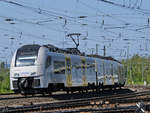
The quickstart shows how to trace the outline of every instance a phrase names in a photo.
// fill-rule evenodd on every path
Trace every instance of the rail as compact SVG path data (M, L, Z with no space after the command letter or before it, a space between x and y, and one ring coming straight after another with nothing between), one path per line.
M92 98L78 99L62 101L51 103L39 104L35 104L23 106L9 107L4 107L0 108L0 111L3 112L9 112L7 113L14 112L21 112L32 111L49 110L59 109L80 107L85 106L92 106L97 104L92 104L92 102L97 102L97 101L99 102L97 106L98 106L103 103L104 102L109 101L109 104L122 103L135 103L141 101L145 102L150 101L150 97L146 97L150 94L150 91L145 91L147 92L139 92L135 94L137 94L136 96L134 95L128 94L130 95L124 94L126 95L121 94L123 95L115 95L110 97L110 96L97 97ZM144 96L145 97L140 97L140 96ZM102 100L102 103L101 102Z

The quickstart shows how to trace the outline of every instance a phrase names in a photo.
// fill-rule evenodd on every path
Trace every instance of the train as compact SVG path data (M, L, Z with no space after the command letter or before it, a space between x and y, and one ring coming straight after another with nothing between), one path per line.
M126 70L124 66L117 60L111 57L106 57L94 54L92 54L86 55L85 53L81 53L78 49L74 48L70 48L62 49L50 44L46 45L31 44L29 45L25 45L16 50L13 56L11 61L10 72L10 87L14 92L24 94L31 94L42 93L42 94L46 93L50 94L55 91L68 91L66 92L75 91L80 91L94 89L103 89L106 87L113 87L111 88L123 87L125 84L127 76L126 75Z

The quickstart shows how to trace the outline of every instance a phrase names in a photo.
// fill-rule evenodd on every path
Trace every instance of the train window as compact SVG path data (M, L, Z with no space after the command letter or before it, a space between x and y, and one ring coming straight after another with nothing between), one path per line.
M54 73L57 74L65 74L65 62L63 61L54 61Z
M101 77L103 74L103 66L101 62L100 65L100 69L99 67L100 71L99 70Z
M113 75L113 64L111 64L111 75Z
M113 67L113 73L116 75L118 75L118 67L114 66Z
M51 58L52 57L48 56L46 62L45 68L48 68L51 64Z
M103 75L105 75L105 65L103 61Z
M105 71L108 76L110 73L109 64L107 62L105 66Z

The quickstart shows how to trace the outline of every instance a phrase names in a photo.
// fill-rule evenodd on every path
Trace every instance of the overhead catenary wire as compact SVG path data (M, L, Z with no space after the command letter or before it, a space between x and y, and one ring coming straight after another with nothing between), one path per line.
M130 39L132 34L135 34L134 39L139 40L137 33L141 36L144 36L144 30L136 30L142 28L143 28L145 24L141 24L127 20L129 18L133 18L139 17L137 16L134 17L133 15L138 15L138 13L134 14L136 13L123 14L126 15L121 17L120 15L124 15L121 13L116 16L115 14L108 14L102 11L103 13L100 12L100 10L98 10L98 8L94 8L86 2L88 8L89 6L92 7L88 9L93 9L94 13L97 9L100 13L99 13L95 15L87 15L89 14L81 15L80 16L88 16L85 18L78 18L79 16L75 16L67 15L70 13L65 13L65 14L60 11L60 12L48 10L45 10L41 8L36 7L35 9L36 5L34 6L24 5L25 3L20 4L20 1L16 2L18 0L13 1L7 0L0 0L6 3L12 5L29 10L38 15L44 15L42 16L44 17L40 16L34 19L30 18L26 18L14 17L12 16L13 19L14 18L16 24L9 26L16 26L26 24L28 24L28 26L33 25L37 26L37 27L42 29L44 28L48 30L48 29L54 31L63 33L65 32L69 32L81 28L80 31L83 32L84 32L85 29L90 32L88 37L89 41L99 42L98 41L104 42L103 41L107 44L111 42L111 41L104 41L102 37L96 36L98 37L91 36L91 33L98 33L107 37L107 39L114 39L114 42L112 41L112 48L115 47L115 41L119 41L120 39L120 43L123 44L127 42L127 41L123 39L128 39L128 41L132 41ZM113 26L112 22L108 23L108 20L107 22L106 17L108 17L108 19L112 19L116 21L115 22ZM32 37L32 33L34 38L35 39L43 39L41 38L36 38L36 36L39 37L43 37L36 33L35 38L33 33L32 32L30 37ZM20 30L17 35L20 36L20 33L21 31L24 39L24 33L26 33L26 31L22 31ZM104 22L103 26L100 26L102 22L101 18L103 17L104 16ZM95 18L98 18L98 22L96 23ZM146 19L146 17L138 16L145 19ZM83 1L79 0L79 2L81 2L86 3ZM119 37L119 34L121 34L121 37ZM94 29L93 32L90 30ZM25 6L30 6L28 7L23 7ZM12 18L10 17L8 16L7 18ZM54 25L58 25L54 27L53 28ZM29 17L32 15L28 15ZM125 23L129 23L128 25ZM54 29L54 30L51 29L55 28ZM84 30L81 29L84 28ZM128 32L129 34L129 35L127 34ZM8 1L6 2L3 1Z
M126 8L127 9L132 10L140 14L142 14L150 16L150 10L140 8L142 4L142 0L141 1L139 6L137 7L136 8L138 0L131 8L131 6L127 6L123 4L116 3L111 1L105 0L96 0L98 1L106 3L112 5L117 6L122 8Z
M61 13L57 13L50 11L42 10L44 9L35 8L27 6L14 2L6 0L1 0L1 1L15 5L26 8L32 10L33 10L37 13L39 13L39 9L40 10L40 14L43 14L44 13L45 15L44 11L56 14L55 15L51 15L53 16L63 18L64 17L61 17L60 14ZM77 18L73 17L61 14L61 15L67 17L76 19ZM59 14L60 15L59 16L56 16L57 14ZM47 22L51 20L49 20L44 21ZM38 25L40 22L37 22ZM43 20L42 22L44 22ZM53 30L55 30L54 28ZM113 33L112 31L111 33ZM83 2L82 1L82 3L83 3ZM43 11L43 12L42 13L42 11ZM108 15L107 14L107 16L108 16ZM110 16L110 15L109 14L109 16ZM65 20L66 22L66 19ZM85 21L85 20L84 19L84 21ZM35 24L35 23L34 22L34 24ZM59 29L59 31L60 31L60 30ZM62 32L63 32L63 31L62 30Z

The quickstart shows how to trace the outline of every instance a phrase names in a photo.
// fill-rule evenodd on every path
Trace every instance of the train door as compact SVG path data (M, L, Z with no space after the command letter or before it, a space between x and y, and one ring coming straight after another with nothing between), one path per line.
M122 67L120 66L117 67L118 71L118 80L119 84L122 84L122 79L123 81L122 74Z
M86 73L87 69L86 71L87 65L86 67L86 62L85 58L81 57L81 66L82 80L82 86L87 86L88 85L87 82Z
M102 84L103 82L104 77L103 74L104 70L103 69L103 64L102 60L100 60L97 67L98 67L98 71L97 69L98 73L98 82Z
M103 60L103 84L106 85L106 74L105 71L106 73L105 68L105 64Z
M48 82L50 82L52 74L51 76L51 56L47 56L45 63L45 74L43 78L43 81L46 81L42 83L45 84L43 85L47 87L48 86Z
M110 66L110 70L111 70L110 74L112 78L112 84L113 86L115 82L114 78L114 74L113 65L111 62Z
M113 76L111 73L111 65L109 61L106 61L105 64L105 84L103 85L113 85L113 78L112 80Z
M67 87L71 87L72 85L72 71L71 58L67 56L65 58L65 64L66 70L65 68L66 81L66 85Z

